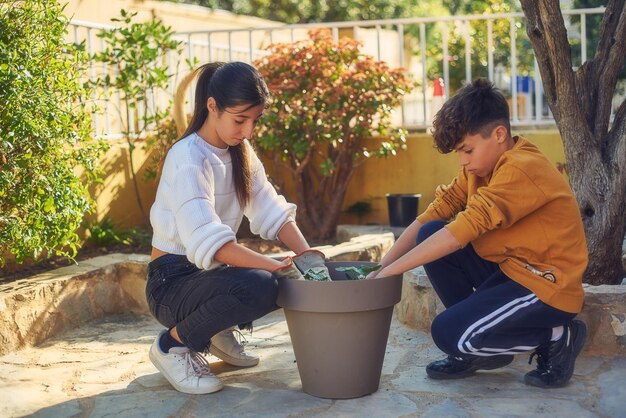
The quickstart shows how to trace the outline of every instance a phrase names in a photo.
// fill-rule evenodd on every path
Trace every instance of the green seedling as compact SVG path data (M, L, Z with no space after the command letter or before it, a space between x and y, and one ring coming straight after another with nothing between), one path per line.
M365 278L371 272L379 270L382 267L379 263L378 265L370 266L365 265L361 266L339 267L335 270L344 272L349 280L361 280Z
M329 281L329 278L327 277L327 273L323 271L314 271L314 269L309 269L309 270L305 272L303 276L306 280L319 281Z

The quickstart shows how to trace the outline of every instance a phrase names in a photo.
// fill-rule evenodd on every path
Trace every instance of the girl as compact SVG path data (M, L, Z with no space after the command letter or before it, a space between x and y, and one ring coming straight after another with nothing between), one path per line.
M146 294L151 313L167 329L160 332L149 351L150 360L178 391L194 394L210 393L220 390L223 386L219 379L210 372L209 364L201 352L208 351L225 362L237 366L254 366L260 361L258 356L245 350L233 335L234 326L251 327L251 322L276 309L277 284L275 275L291 278L303 278L290 257L280 261L257 253L238 244L235 235L244 214L250 219L251 231L266 239L279 239L299 256L296 261L302 270L324 267L324 254L312 250L294 222L296 207L277 194L267 179L261 163L248 142L269 100L269 91L260 73L247 63L207 63L184 81L177 91L184 93L193 76L198 75L193 116L181 139L168 151L150 218L154 233L152 241L153 248L148 270Z

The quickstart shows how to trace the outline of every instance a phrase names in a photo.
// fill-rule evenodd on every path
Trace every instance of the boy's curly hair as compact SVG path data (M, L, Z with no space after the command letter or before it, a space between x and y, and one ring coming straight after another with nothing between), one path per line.
M504 125L510 134L509 108L507 101L501 92L486 78L477 78L470 84L463 87L453 97L446 101L434 118L431 132L434 138L436 148L443 154L453 151L456 144L463 140L464 136L479 134L484 137L488 137L497 125Z

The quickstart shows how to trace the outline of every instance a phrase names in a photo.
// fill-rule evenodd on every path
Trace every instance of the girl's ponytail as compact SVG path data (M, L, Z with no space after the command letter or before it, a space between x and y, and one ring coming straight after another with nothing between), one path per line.
M222 62L214 62L205 64L185 76L178 85L174 98L173 107L173 116L176 126L179 139L183 138L197 131L201 127L208 116L207 101L209 97L209 89L207 88L213 75L224 63ZM189 87L196 76L198 76L194 97L194 110L188 126L187 123L184 106L186 94Z
M252 191L252 177L250 165L250 157L248 153L248 146L245 141L236 146L229 147L229 151L231 158L233 169L233 179L238 200L242 208L246 206L250 199Z

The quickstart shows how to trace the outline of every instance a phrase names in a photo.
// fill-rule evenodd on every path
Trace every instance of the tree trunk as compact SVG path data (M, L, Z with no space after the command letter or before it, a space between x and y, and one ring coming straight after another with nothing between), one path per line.
M527 21L527 31L536 55L548 104L553 113L563 141L570 183L576 197L584 224L589 252L589 264L584 277L585 282L593 284L618 284L625 275L621 259L621 246L626 230L626 220L623 213L626 203L626 103L622 103L609 130L612 101L619 73L626 57L626 9L624 0L613 0L608 2L602 23L598 51L593 59L583 64L575 73L572 68L570 47L558 0L521 0L522 5Z
M333 174L333 178L329 180L331 185L327 188L321 189L319 184L312 179L312 174L306 170L296 176L296 199L298 206L298 224L306 238L312 240L325 240L332 239L336 233L336 227L349 182L354 172L354 167L351 161L338 166L337 172Z

